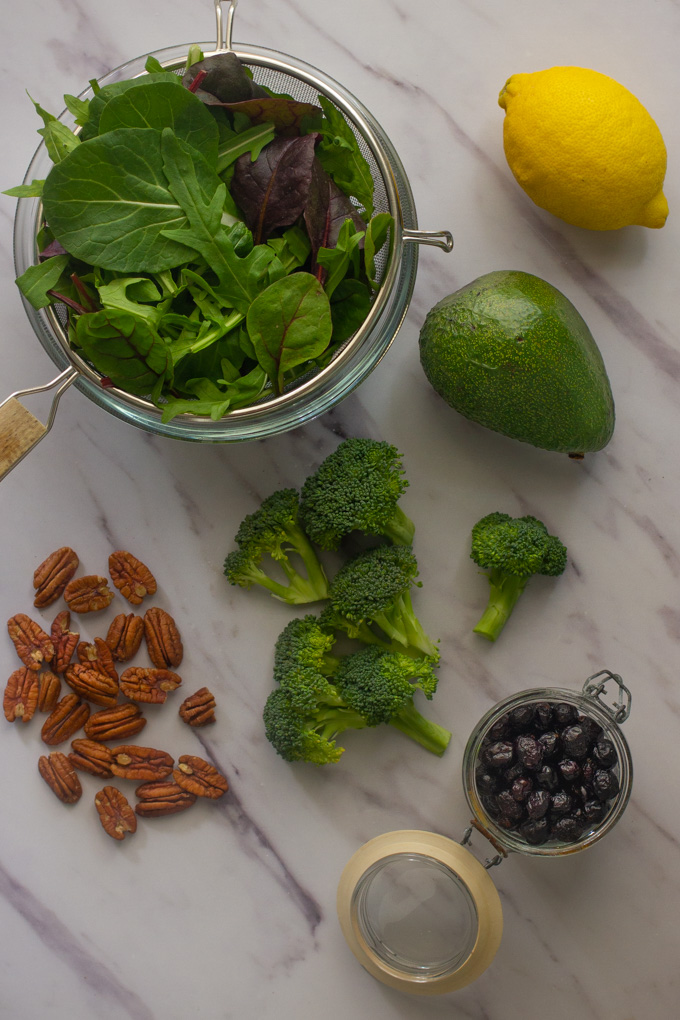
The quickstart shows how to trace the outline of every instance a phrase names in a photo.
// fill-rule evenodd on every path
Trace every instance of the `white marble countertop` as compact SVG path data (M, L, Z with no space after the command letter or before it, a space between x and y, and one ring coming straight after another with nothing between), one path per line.
M58 545L74 546L85 572L105 573L109 551L129 547L153 569L160 583L155 603L172 611L187 649L181 671L187 692L205 684L217 695L218 721L209 730L188 730L171 709L159 712L147 730L149 743L211 758L230 778L230 793L183 815L144 824L121 845L104 835L92 804L98 781L85 775L82 802L66 809L38 777L39 718L24 729L1 722L0 1015L8 1020L187 1020L296 1020L301 1017L467 1018L471 1020L668 1020L677 1015L680 885L677 777L680 760L680 530L677 444L680 370L677 273L680 143L677 131L679 8L673 0L558 4L381 0L318 4L308 0L240 0L233 38L287 52L322 68L362 100L386 128L410 176L421 227L453 231L454 253L423 249L409 316L387 356L356 393L313 424L262 442L235 446L197 445L152 437L105 414L73 387L64 395L53 431L0 485L3 620L23 611L49 624L54 613L32 609L33 568ZM336 885L345 862L366 839L395 828L421 828L460 838L468 819L461 782L461 755L472 726L495 701L519 689L544 685L576 687L603 666L621 673L633 692L633 712L625 728L636 766L632 800L618 827L590 851L561 861L513 857L492 872L502 899L506 930L494 963L472 987L441 998L415 999L381 986L359 967L344 943L335 914ZM441 681L432 710L455 734L443 760L432 758L390 730L347 738L345 758L328 770L285 764L262 735L261 706L271 686L271 645L291 613L262 592L233 589L221 574L239 520L276 486L296 486L345 435L369 435L398 445L411 486L402 503L414 521L423 588L417 595L419 615L442 644ZM617 403L617 428L609 447L580 464L482 430L449 410L430 388L419 366L416 337L426 312L437 300L481 274L505 267L535 272L563 291L581 311L600 345ZM570 227L534 207L513 180L503 155L497 94L510 73L576 63L611 74L641 99L660 125L669 150L669 221L661 232L635 227L603 235ZM37 121L26 92L55 112L92 77L151 49L214 38L210 0L120 0L115 4L47 0L4 9L2 57L2 188L20 182L37 143ZM571 559L563 579L530 585L500 641L490 646L471 632L487 589L468 553L469 529L477 518L495 509L538 515L567 543ZM54 368L30 329L13 281L11 198L0 199L2 394L50 379ZM100 619L78 621L90 638L124 606L120 597ZM18 665L8 638L1 657L6 677Z

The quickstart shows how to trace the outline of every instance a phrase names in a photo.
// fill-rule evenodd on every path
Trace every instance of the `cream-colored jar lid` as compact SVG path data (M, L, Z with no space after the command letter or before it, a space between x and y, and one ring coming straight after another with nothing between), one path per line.
M391 987L413 994L434 995L454 991L474 982L490 964L498 949L502 934L502 910L499 895L486 869L463 845L443 836L420 830L400 830L382 834L360 847L344 868L338 887L337 906L341 929L354 955L371 975Z

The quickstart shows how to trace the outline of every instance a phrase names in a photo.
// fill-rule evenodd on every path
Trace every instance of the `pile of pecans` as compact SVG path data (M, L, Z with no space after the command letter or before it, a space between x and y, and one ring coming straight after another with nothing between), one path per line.
M38 771L58 799L70 805L80 800L83 792L78 772L86 772L100 779L116 779L137 782L135 808L116 785L106 785L96 793L94 804L106 833L118 841L137 830L137 817L152 818L184 811L200 798L217 799L228 790L228 781L213 765L196 755L184 754L176 762L166 751L124 742L140 733L148 723L140 705L161 704L183 683L177 672L185 651L174 618L163 608L149 607L142 616L133 612L117 614L104 636L81 642L79 632L71 630L71 614L95 613L109 607L115 596L106 577L95 575L76 576L80 557L67 545L50 554L34 572L34 606L41 610L63 598L68 608L59 610L48 633L28 615L19 612L8 621L8 632L23 665L9 676L2 703L7 721L28 723L37 711L48 713L41 730L42 740L50 749L71 740L71 752L55 750L39 757ZM157 582L148 567L128 551L117 550L108 557L109 576L114 586L134 608L157 592ZM184 699L178 711L182 720L191 727L203 726L215 722L215 698L206 686ZM117 663L129 663L144 642L152 665L129 665L119 675ZM71 691L62 696L62 678ZM82 728L85 737L75 737Z

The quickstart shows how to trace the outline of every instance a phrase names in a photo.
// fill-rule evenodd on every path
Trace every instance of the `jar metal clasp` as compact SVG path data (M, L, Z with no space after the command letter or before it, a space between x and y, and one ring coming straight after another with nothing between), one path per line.
M508 853L502 846L488 831L478 820L472 819L460 842L461 846L466 846L471 845L472 832L475 830L484 836L491 844L496 852L495 856L491 858L486 858L483 866L487 870L502 863L508 857Z
M606 711L613 716L615 722L620 724L628 718L631 710L632 696L630 691L623 682L621 676L606 669L604 669L586 679L583 688L583 695L599 702ZM614 681L618 688L618 697L616 703L612 706L606 704L601 697L610 681Z

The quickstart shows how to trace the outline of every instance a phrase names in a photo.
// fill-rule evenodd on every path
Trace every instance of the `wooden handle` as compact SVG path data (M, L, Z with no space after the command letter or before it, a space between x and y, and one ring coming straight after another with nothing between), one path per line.
M15 398L11 396L0 408L0 480L14 467L16 463L32 449L45 435L47 428Z

